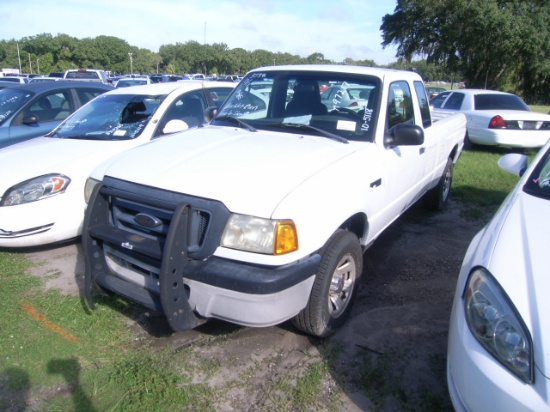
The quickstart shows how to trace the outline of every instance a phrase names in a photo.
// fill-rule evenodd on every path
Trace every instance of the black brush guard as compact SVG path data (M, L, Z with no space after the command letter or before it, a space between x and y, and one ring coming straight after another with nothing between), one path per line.
M103 185L98 185L92 194L84 223L87 233L83 233L82 240L85 257L86 272L85 277L86 298L91 308L95 308L91 295L92 282L103 288L114 292L154 310L164 313L171 327L175 330L188 330L197 326L197 319L189 304L183 280L183 273L188 262L189 214L189 204L179 204L174 212L164 246L164 250L160 250L158 242L117 228L109 224L109 203L98 194ZM120 278L111 275L101 245L102 241L117 245L122 245L126 248L154 259L161 259L161 267L159 277L160 294L151 293L146 289Z

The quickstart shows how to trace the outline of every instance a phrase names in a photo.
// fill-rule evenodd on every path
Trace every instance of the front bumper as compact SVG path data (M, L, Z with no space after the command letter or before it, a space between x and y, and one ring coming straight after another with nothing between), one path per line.
M8 248L15 247L30 247L53 243L75 238L81 234L85 205L82 193L64 193L53 197L26 204L4 207L0 207L0 247Z
M462 306L462 299L455 299L450 324L447 363L447 381L449 393L454 407L457 412L464 411L497 411L502 412L511 411L550 411L550 381L537 370L535 361L535 380L533 385L526 384L515 376L505 368L480 345L470 332L466 323Z
M91 285L95 284L164 314L173 330L188 330L200 324L197 316L217 318L248 326L271 326L291 318L306 306L321 257L317 252L294 263L277 266L260 265L216 256L215 252L229 213L220 203L114 181L112 185L98 185L94 190L86 213L82 241L86 265L85 277L87 298L92 308ZM136 216L143 216L145 212L154 217L147 221L157 223L148 229L136 224Z

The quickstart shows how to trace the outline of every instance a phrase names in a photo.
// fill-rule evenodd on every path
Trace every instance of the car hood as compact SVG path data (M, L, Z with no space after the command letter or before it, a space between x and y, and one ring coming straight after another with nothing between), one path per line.
M83 190L75 182L84 181L92 170L102 161L118 153L135 146L139 142L130 140L122 141L99 141L38 137L25 142L6 147L0 150L0 192L0 196L9 188L16 184L38 176L53 173L59 173L69 176L72 182L67 191L72 190Z
M271 216L275 208L291 191L320 170L357 150L358 145L341 143L323 137L264 131L255 132L229 127L209 126L168 137L132 150L119 157L109 166L93 177L103 174L129 181L195 196L219 200L231 211L265 217ZM250 195L261 190L261 196L255 197Z
M550 259L548 259L548 233L550 233L550 220L548 216L550 201L532 196L523 192L520 187L509 197L514 201L499 211L488 228L489 240L495 244L488 258L487 267L509 296L532 335L536 365L546 377L550 377L550 300L547 295L550 288Z

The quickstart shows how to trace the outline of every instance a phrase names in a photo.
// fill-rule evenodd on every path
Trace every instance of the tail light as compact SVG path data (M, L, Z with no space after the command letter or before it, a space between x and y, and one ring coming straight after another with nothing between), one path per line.
M497 115L492 118L489 123L489 128L505 128L508 126L507 125L503 118L499 115Z

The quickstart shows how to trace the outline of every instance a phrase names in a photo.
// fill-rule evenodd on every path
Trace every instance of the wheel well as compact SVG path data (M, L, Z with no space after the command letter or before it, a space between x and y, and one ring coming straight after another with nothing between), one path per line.
M455 163L458 161L459 154L458 156L458 149L459 151L458 145L455 145L449 156L452 160L454 164Z
M355 234L360 240L365 237L368 230L368 221L366 215L359 213L349 218L341 224L340 228L346 230Z

